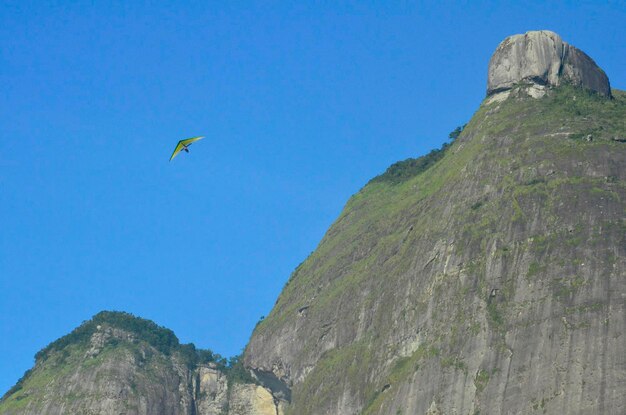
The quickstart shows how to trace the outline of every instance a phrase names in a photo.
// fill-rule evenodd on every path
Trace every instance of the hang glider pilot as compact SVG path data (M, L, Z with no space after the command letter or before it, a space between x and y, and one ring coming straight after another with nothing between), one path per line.
M205 137L202 136L197 136L199 137L194 137L182 140L179 141L176 146L175 149L170 158L170 161L175 157L182 151L189 153L189 147L192 143L201 139Z

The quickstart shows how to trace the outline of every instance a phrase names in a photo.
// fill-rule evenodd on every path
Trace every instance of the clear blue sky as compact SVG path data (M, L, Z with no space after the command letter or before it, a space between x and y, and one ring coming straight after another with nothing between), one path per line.
M607 73L614 87L626 89L626 3L517 3L462 2L427 5L404 2L315 2L315 6L292 2L89 2L4 0L0 14L0 396L30 367L37 351L102 309L128 311L173 329L180 339L229 356L240 352L260 316L268 314L289 274L315 247L350 195L396 160L419 156L442 144L451 130L469 120L484 96L488 58L506 35L549 28L593 57ZM197 134L208 137L169 164L168 159L177 140Z

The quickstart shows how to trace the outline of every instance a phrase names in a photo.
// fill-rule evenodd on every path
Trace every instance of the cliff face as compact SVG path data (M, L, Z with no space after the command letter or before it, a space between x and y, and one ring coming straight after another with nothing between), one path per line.
M626 98L618 91L612 101L607 77L586 54L566 44L553 32L541 31L506 38L494 53L489 66L489 95L455 143L443 152L396 164L352 197L315 252L294 272L271 314L256 329L245 352L245 364L252 368L273 373L292 389L291 414L302 414L549 413L622 413L626 408L626 399L615 386L626 381L626 357L622 348L626 303L626 224L624 220L626 189Z
M245 352L246 365L274 373L293 389L290 414L363 414L586 413L626 413L626 397L621 386L626 380L626 354L623 347L626 324L626 144L614 139L626 136L626 96L616 91L612 101L566 85L537 100L521 94L501 102L484 103L457 140L434 165L410 178L382 175L353 196L314 252L293 274L270 315L256 329Z
M269 391L260 385L233 380L226 372L226 368L216 362L198 361L195 349L179 344L171 332L145 320L135 318L123 313L110 313L106 312L85 323L71 334L57 341L39 353L36 365L0 403L0 413L9 415L104 414L152 415L157 414L182 415L282 415L282 408L277 407Z

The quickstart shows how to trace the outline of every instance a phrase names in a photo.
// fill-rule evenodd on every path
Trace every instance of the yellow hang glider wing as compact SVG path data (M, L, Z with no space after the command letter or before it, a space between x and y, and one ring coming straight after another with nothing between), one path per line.
M197 136L199 137L194 137L182 140L179 141L176 146L170 158L170 162L174 157L176 157L180 151L184 150L188 151L187 149L191 144L192 143L201 139L205 137L202 136Z

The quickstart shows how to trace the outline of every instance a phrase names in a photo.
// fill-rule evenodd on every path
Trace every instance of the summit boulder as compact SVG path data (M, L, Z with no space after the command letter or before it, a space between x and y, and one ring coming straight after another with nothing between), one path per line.
M489 62L487 95L491 95L501 92L510 90L520 84L527 84L541 89L550 86L556 86L567 83L582 87L608 97L612 96L608 78L602 69L585 53L573 46L563 41L559 35L551 31L541 30L510 36L500 43Z

